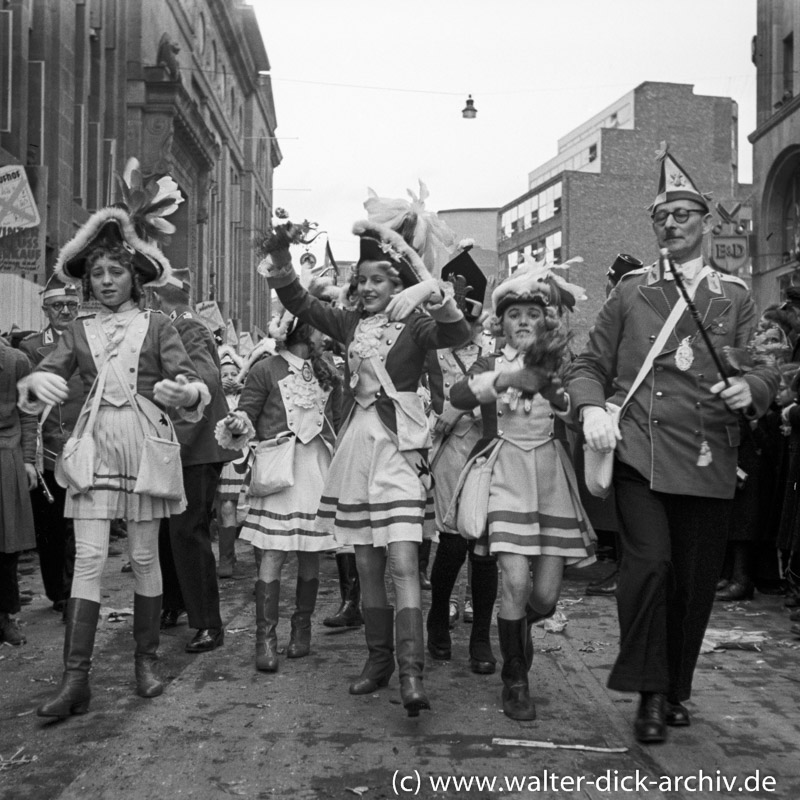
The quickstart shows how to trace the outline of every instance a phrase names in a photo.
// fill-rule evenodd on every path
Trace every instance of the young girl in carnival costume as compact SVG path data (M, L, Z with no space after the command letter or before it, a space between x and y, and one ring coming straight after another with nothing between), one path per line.
M424 646L417 550L424 536L433 536L433 516L427 455L430 439L422 401L416 392L427 351L459 344L469 337L470 328L451 296L446 296L415 251L396 233L382 224L366 221L355 224L353 232L361 238L357 267L357 309L333 308L313 298L301 285L292 267L286 227L278 229L262 268L286 309L346 346L344 419L318 513L318 523L323 530L334 533L338 544L354 544L361 584L368 658L360 677L349 687L352 694L368 694L387 684L394 669L395 629L402 701L410 717L430 707L423 685ZM384 579L387 563L394 585L398 614L389 606ZM428 313L417 310L424 303Z
M467 376L454 386L449 399L455 408L468 410L480 405L484 433L464 471L469 470L475 458L483 457L492 462L486 536L481 542L491 554L497 554L501 577L501 602L497 620L502 658L502 705L504 713L515 720L535 719L535 706L529 694L528 675L533 656L531 624L553 613L559 596L564 565L586 565L594 561L594 533L582 508L573 467L554 430L555 415L567 416L569 402L557 376L568 340L563 328L562 311L572 308L582 289L567 283L545 266L521 268L497 287L492 294L493 332L505 338L505 346L497 355L477 359Z
M243 446L240 456L224 464L216 491L216 501L218 524L219 557L217 571L218 577L226 578L232 577L236 560L235 543L237 536L237 509L244 481L249 465L250 448ZM223 345L219 350L222 385L229 411L236 410L241 396L242 386L238 378L244 366L244 362L230 345Z
M332 362L323 355L324 335L287 310L270 324L269 334L278 344L278 354L258 361L249 371L238 406L220 425L220 442L238 447L255 436L259 442L279 443L293 438L293 478L291 485L265 496L255 496L254 477L250 483L249 509L240 537L262 551L256 588L256 669L272 673L278 669L277 629L281 571L289 552L297 552L296 609L292 616L290 641L286 651L287 658L302 658L310 653L311 618L315 608L319 582L319 552L335 549L333 535L316 530L314 522L327 475L339 420L341 385L339 376ZM316 296L323 296L326 286L311 284L309 291Z
M67 486L66 515L74 519L76 554L72 591L67 608L63 680L58 693L37 709L40 716L61 718L87 712L91 698L88 677L100 607L101 577L108 552L110 522L118 517L127 521L129 555L135 579L133 628L137 695L150 698L161 694L163 688L154 671L159 638L162 586L158 555L158 520L182 511L186 504L180 486L172 493L176 500L136 491L146 432L175 440L171 425L160 407L174 407L189 421L199 421L210 398L207 387L200 381L174 327L167 317L138 309L142 286L164 284L172 272L168 260L152 240L176 229L162 217L173 212L183 200L176 184L167 176L144 183L135 158L130 160L122 185L124 203L95 212L59 253L54 272L64 281L82 282L85 299L96 299L101 306L95 317L75 320L60 338L57 346L20 385L23 404L33 410L64 401L68 394L66 380L78 370L87 396L101 394L94 429L94 472L89 489L73 482Z

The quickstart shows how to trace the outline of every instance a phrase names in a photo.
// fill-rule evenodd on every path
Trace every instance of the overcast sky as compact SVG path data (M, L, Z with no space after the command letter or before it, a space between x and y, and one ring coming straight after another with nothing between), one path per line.
M401 197L421 179L429 185L428 209L502 206L527 190L527 173L557 154L557 140L645 80L693 84L696 94L730 96L739 104L740 180L751 181L751 147L746 137L755 127L755 69L749 55L756 24L756 0L406 0L390 3L379 0L253 0L270 62L282 160L275 174L274 206L287 208L293 219L311 218L328 232L336 258L355 259L358 245L350 230L353 222L365 216L363 205L369 185L384 197ZM479 113L473 121L460 116L469 93Z

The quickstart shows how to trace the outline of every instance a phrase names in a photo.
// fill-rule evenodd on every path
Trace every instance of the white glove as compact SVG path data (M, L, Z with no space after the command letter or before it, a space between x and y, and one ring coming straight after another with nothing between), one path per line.
M38 400L48 405L57 405L67 400L69 393L67 382L64 378L53 373L45 372L33 372L27 379L27 383L28 391L34 393Z
M621 439L621 435L617 421L603 408L596 406L587 406L582 409L583 432L586 443L591 450L598 452L609 452L615 449L617 441Z
M193 405L197 402L199 395L197 387L190 385L186 377L182 375L178 375L174 381L167 379L157 382L154 386L153 393L155 400L165 406L172 407L188 407Z
M392 298L386 308L386 312L390 319L394 321L402 319L406 317L435 294L440 295L438 281L430 279L404 289Z

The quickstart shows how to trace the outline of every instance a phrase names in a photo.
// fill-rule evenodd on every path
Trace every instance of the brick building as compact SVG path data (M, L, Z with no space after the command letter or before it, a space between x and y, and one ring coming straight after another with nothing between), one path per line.
M737 170L738 135L737 104L729 98L695 95L691 85L645 82L558 140L558 155L528 174L529 191L502 207L498 215L498 248L501 273L507 274L522 260L541 259L559 263L580 255L585 263L571 268L568 279L586 288L590 301L580 304L570 319L580 346L603 301L607 270L618 253L626 252L648 263L656 259L655 240L646 208L656 195L658 176L656 153L664 141L703 191L713 193L713 199L730 210L749 195L750 186L739 185ZM746 227L749 210L738 212Z
M796 38L800 43L800 7L795 0L759 0L757 7L757 34L753 41L753 61L757 70L756 94L757 128L748 138L753 145L753 215L755 234L753 238L753 287L756 301L761 308L782 300L787 286L800 284L800 78L800 52L794 47Z
M269 294L256 290L253 239L271 220L273 170L282 159L274 134L277 125L268 71L270 66L253 8L235 0L5 0L0 7L0 165L23 164L36 194L41 217L38 265L24 276L41 283L52 266L59 247L94 210L117 200L114 173L121 173L129 156L137 156L145 173L171 173L187 200L171 218L179 230L164 250L175 267L189 267L194 273L195 301L214 299L241 332L266 328L269 317ZM0 236L0 272L16 272L13 242Z

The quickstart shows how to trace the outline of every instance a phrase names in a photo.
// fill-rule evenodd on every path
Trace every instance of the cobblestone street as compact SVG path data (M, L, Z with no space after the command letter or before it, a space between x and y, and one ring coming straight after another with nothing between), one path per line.
M111 556L106 569L103 621L98 633L92 677L93 697L90 713L59 723L43 723L34 709L59 681L63 626L43 596L35 562L27 562L23 585L35 595L21 616L29 643L20 648L0 647L3 706L0 730L0 794L5 800L183 798L283 798L496 797L800 797L800 770L796 757L800 720L799 642L791 638L783 598L757 594L753 602L716 607L710 628L765 633L762 651L724 650L702 655L696 678L690 729L671 729L667 744L645 748L635 743L631 731L635 699L605 689L605 678L615 655L617 634L613 600L583 596L585 583L609 570L607 564L568 573L560 607L568 622L561 634L534 628L537 648L531 682L540 717L533 723L508 720L499 709L500 678L472 675L467 662L468 627L459 621L454 631L454 657L450 663L427 661L425 678L434 711L411 720L400 707L396 675L388 688L364 697L350 697L346 685L359 672L365 655L362 630L329 631L318 622L338 601L334 561L324 558L311 657L281 662L278 674L258 674L253 667L254 625L251 588L255 573L248 547L239 542L235 579L222 581L225 646L207 655L189 656L182 651L191 634L184 624L162 636L160 672L169 682L163 697L148 702L134 696L130 616L110 614L131 607L132 577L120 572L125 556ZM710 792L665 786L662 777L697 776L701 772L717 781ZM497 738L623 749L612 753L499 744ZM286 646L295 561L287 566L278 639ZM495 784L456 785L451 781L472 776L496 778ZM751 790L757 772L760 780L774 778L772 791ZM584 776L583 786L551 781Z

